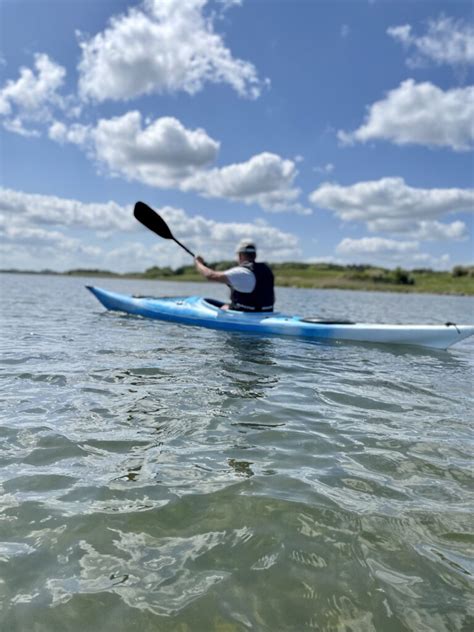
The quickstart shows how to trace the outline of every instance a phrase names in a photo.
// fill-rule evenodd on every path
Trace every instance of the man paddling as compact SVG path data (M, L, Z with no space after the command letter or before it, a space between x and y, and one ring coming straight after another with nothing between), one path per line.
M199 256L195 257L195 267L208 280L227 284L231 291L229 304L224 305L222 309L230 309L248 312L273 312L274 300L274 276L269 266L264 263L256 262L256 247L253 241L244 238L238 245L236 251L239 265L222 272L214 270L205 265L204 260Z

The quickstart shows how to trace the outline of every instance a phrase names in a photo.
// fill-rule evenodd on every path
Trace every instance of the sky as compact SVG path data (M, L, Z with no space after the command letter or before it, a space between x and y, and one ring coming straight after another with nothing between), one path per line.
M472 5L468 1L385 0L0 0L0 268L41 269L101 268L122 272L144 270L154 265L175 267L193 262L174 242L160 239L133 220L133 203L142 199L163 216L178 239L210 262L234 257L236 243L244 237L256 240L260 260L370 264L390 267L447 269L473 263L474 29Z

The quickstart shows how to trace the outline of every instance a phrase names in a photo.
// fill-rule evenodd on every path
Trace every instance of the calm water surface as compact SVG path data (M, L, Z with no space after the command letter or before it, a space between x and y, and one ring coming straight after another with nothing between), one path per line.
M301 631L467 631L473 629L472 427L474 344L468 340L444 352L386 346L305 342L291 339L264 339L154 322L107 312L83 288L85 280L74 278L0 275L2 352L0 370L0 629L11 632L127 632L132 630L190 632ZM474 301L470 298L281 289L278 307L284 311L384 322L474 322ZM95 284L125 292L161 295L204 294L224 298L225 287L96 279Z

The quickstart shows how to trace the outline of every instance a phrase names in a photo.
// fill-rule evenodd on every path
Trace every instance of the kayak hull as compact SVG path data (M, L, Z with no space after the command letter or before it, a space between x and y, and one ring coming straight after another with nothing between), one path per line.
M268 335L281 335L312 339L377 343L413 345L444 349L474 334L474 326L449 324L443 325L397 325L337 322L324 322L310 321L297 316L291 316L275 312L247 313L220 309L219 302L197 296L189 297L156 298L134 297L104 290L96 287L86 286L106 309L158 320L220 330Z

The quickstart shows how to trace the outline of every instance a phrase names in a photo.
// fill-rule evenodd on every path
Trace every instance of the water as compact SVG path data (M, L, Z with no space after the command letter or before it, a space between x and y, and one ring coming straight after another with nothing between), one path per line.
M469 630L473 624L472 446L473 342L465 341L448 352L367 345L304 342L292 339L262 339L155 322L105 312L77 278L1 275L0 454L0 629L11 632L168 631L184 632L297 631L309 629L329 631ZM289 312L387 322L473 322L472 298L280 289L279 308ZM126 292L162 295L201 293L223 299L225 287L97 279L96 284Z

